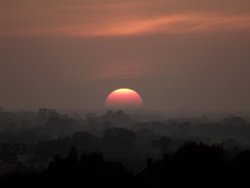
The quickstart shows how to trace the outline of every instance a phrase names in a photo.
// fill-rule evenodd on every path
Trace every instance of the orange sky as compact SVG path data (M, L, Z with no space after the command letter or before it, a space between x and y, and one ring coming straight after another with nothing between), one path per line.
M105 107L105 98L109 92L119 88L133 88L142 94L146 109L153 109L167 111L201 112L216 111L249 111L250 101L250 90L249 86L250 74L250 0L244 0L130 0L0 0L0 107L13 108L31 108L35 109L39 107L101 109Z
M246 6L250 7L250 3L246 0L234 1L216 0L218 1L196 0L185 0L174 2L167 0L127 1L123 0L117 1L104 0L100 1L38 1L34 2L27 0L20 2L16 0L10 1L3 1L1 6L0 33L1 36L48 36L74 37L124 36L152 34L167 34L193 32L215 32L219 30L244 29L250 30L250 16L249 11L246 11Z

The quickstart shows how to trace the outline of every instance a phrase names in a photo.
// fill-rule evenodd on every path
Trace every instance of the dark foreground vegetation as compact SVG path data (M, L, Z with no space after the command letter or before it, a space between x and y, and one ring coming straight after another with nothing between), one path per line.
M1 176L0 183L0 187L35 187L39 188L46 187L111 187L117 188L122 187L148 187L152 188L165 187L185 187L189 186L194 187L250 187L250 150L245 150L233 155L220 146L216 145L209 146L202 143L187 142L172 153L165 153L162 159L156 160L148 159L146 167L139 172L133 173L125 169L121 162L115 162L105 160L102 154L97 152L93 153L84 153L78 154L75 148L71 149L66 157L62 158L58 155L54 156L53 160L49 163L48 168L41 171L37 171L19 163L11 174Z
M7 112L0 109L0 187L55 187L96 187L101 186L115 188L124 187L128 188L139 187L200 187L250 187L250 125L249 117L235 116L225 116L213 118L202 117L173 119L168 119L155 115L128 115L121 111L109 111L103 114L96 114L90 113L84 116L75 113L65 115L49 109L41 109L37 112Z

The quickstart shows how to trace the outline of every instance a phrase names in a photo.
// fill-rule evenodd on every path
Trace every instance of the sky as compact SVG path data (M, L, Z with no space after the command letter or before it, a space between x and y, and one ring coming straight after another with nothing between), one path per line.
M0 0L0 106L9 109L36 109L42 107L61 109L105 109L105 99L110 92L119 88L130 88L139 92L142 96L146 110L155 110L169 112L238 112L250 111L250 52L250 0L244 0L113 0Z

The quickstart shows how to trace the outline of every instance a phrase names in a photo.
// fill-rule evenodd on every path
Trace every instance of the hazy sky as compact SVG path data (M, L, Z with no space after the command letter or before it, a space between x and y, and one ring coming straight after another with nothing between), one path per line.
M103 109L105 105L105 98L112 90L123 87L131 88L140 92L145 102L145 109L172 111L195 112L217 111L228 112L249 111L250 105L250 0L102 0L0 0L0 105L4 108L37 108L42 107L63 108Z

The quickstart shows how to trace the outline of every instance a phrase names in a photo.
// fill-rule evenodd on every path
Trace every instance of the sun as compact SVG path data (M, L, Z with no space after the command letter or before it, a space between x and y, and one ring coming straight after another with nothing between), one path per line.
M115 90L108 95L105 102L106 102L106 106L109 108L116 109L138 109L142 107L143 107L143 100L140 94L134 90L126 88L123 88Z

